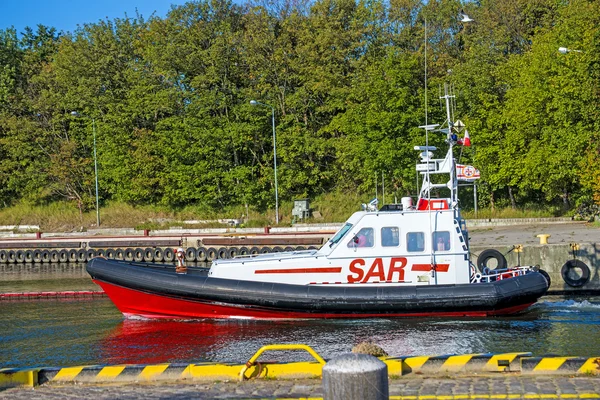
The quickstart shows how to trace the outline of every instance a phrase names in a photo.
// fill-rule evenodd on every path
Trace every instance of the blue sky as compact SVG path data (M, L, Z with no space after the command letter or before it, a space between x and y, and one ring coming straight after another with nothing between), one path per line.
M26 26L34 28L39 24L54 27L59 31L74 31L78 24L95 23L107 17L111 20L115 18L123 18L126 14L130 17L136 17L136 7L143 17L148 18L154 11L158 17L164 17L171 8L171 4L176 5L184 4L186 0L89 0L85 1L77 0L0 0L0 29L4 30L13 26L17 29L17 33L21 33Z

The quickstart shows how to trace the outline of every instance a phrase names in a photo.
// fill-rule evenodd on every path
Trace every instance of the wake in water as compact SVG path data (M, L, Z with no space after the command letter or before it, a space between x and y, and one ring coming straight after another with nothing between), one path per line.
M554 301L550 300L548 301L541 301L536 304L536 307L556 309L564 309L576 311L580 311L587 310L591 311L596 310L600 312L600 302L584 300L580 301L574 300L570 300Z

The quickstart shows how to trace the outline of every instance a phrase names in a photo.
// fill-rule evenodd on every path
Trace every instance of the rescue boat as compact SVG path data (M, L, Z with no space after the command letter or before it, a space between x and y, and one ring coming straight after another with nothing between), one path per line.
M204 318L239 318L262 319L411 317L480 317L504 315L522 312L547 292L550 284L548 275L535 266L526 266L478 271L470 260L468 230L459 208L457 169L452 148L460 142L456 133L458 124L451 122L449 110L444 130L436 125L424 126L426 134L445 134L448 148L445 158L435 159L432 153L438 149L432 146L415 146L421 153L417 171L422 175L422 186L415 206L410 198L403 198L401 204L378 206L376 199L353 214L338 232L319 249L245 256L213 261L209 270L95 258L88 263L87 272L126 317L183 319ZM448 198L432 197L435 191L449 192ZM446 94L445 98L448 111L450 95Z

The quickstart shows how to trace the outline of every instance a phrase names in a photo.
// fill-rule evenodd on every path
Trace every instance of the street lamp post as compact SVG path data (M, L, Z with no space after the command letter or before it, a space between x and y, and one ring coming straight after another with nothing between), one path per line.
M95 182L95 187L96 207L97 227L101 226L100 225L99 203L98 180L97 154L96 145L96 137L95 118L80 114L76 111L72 111L71 114L72 116L88 118L92 120L93 134L93 148L94 160Z
M270 105L256 101L251 99L250 104L254 106L261 105L266 107L270 107L272 111L272 120L273 142L273 148L274 170L275 196L275 210L276 224L280 223L279 222L278 205L278 195L277 172L277 165L276 146L276 142L275 119L275 109Z

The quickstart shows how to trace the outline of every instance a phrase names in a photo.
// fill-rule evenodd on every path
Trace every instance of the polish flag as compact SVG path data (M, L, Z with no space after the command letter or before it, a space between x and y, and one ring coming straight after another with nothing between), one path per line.
M469 134L467 130L465 130L465 134L463 140L463 145L468 147L471 146L471 143Z

